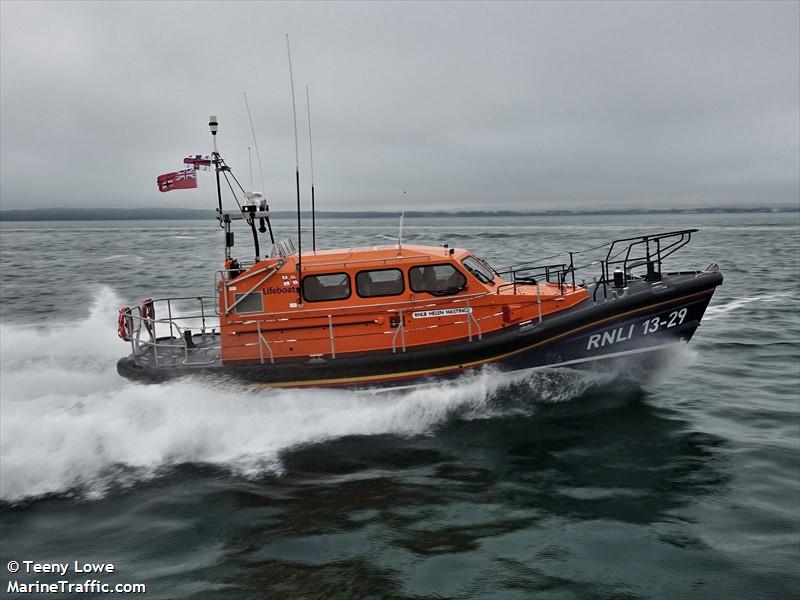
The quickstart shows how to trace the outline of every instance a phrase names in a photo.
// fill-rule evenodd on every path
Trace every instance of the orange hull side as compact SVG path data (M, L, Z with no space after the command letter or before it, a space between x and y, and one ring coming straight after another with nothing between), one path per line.
M399 269L404 272L405 289L402 294L369 298L360 297L353 288L349 297L341 300L299 303L296 255L287 257L281 265L276 259L262 261L232 281L222 279L219 290L222 355L223 362L255 361L282 358L388 350L444 343L453 343L532 319L569 308L583 301L589 295L584 288L541 282L538 293L535 285L508 285L497 276L493 283L483 283L460 265L460 261L469 255L467 251L424 247L404 247L401 254L396 247L320 252L303 256L302 276L330 273L347 273L353 283L358 272L368 269ZM467 280L466 289L443 297L409 290L408 268L418 265L443 263L459 268ZM263 312L240 314L234 305L237 296L247 292L263 295Z

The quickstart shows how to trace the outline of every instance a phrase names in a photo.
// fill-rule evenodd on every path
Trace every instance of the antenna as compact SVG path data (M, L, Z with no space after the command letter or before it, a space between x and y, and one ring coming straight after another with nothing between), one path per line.
M247 111L257 157L260 176L261 192L265 193L265 187L263 173L262 163L258 146L252 118L246 94L244 91L243 94ZM251 192L253 187L252 180L252 165L251 168Z
M309 86L306 84L307 109L308 115L309 143L310 155L311 185L311 197L312 233L312 247L314 252L316 251L315 234L315 194L314 181L313 158L313 151L310 107Z
M262 162L257 142L257 139L247 97L245 92L243 92L247 112L257 156L261 187L261 197L259 205L259 210L264 211L268 209L263 194L265 191ZM274 238L269 217L259 219L259 230L262 234L266 232L265 224L269 227L270 239L274 246ZM250 163L250 191L254 192L251 149L248 145L248 156Z
M250 185L250 190L253 191L253 176L252 165L251 148L252 147L248 146L248 159L249 163Z
M289 68L292 102L294 126L295 149L296 161L296 191L297 213L298 256L298 265L297 263L298 278L301 284L298 288L298 305L302 305L302 295L301 290L302 286L302 252L301 229L300 195L299 172L299 157L296 110L295 96L290 48L289 35L286 33L287 53Z
M401 212L399 227L398 240L398 258L402 256L402 248L403 232L404 216L404 212L405 211Z

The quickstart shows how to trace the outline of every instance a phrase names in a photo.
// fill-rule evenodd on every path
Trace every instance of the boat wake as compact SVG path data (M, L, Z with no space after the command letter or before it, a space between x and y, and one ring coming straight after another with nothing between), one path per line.
M127 349L113 334L119 300L111 289L100 289L88 319L72 327L56 326L44 330L0 323L0 398L0 501L14 503L54 494L89 498L100 497L113 487L123 487L164 474L172 467L187 463L215 465L246 477L282 474L281 454L299 446L352 435L425 435L453 419L485 419L535 412L539 406L571 400L594 386L611 383L618 373L579 373L563 369L512 376L487 370L453 383L381 394L331 390L271 390L211 385L206 381L184 380L158 385L137 385L120 378L115 371L116 358Z
M783 303L788 298L795 296L795 292L788 291L786 292L779 292L767 295L743 297L732 300L728 302L712 306L706 309L705 316L705 321L712 321L717 319L730 312L737 310L755 302L774 303Z

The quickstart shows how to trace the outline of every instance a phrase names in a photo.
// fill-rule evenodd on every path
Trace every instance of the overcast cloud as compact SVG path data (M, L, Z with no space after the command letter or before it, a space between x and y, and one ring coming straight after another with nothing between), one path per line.
M274 210L293 208L295 155L285 33L291 36L299 124L301 183L306 203L310 184L305 84L311 89L315 181L319 209L333 210L466 209L532 209L786 204L800 202L800 2L451 3L63 2L1 2L0 7L0 205L4 208L63 206L86 207L214 207L211 174L204 174L200 190L158 193L155 176L177 168L185 154L211 151L206 117L215 113L220 119L219 148L244 183L249 180L247 147L252 144L242 93L247 91L263 161L266 193Z

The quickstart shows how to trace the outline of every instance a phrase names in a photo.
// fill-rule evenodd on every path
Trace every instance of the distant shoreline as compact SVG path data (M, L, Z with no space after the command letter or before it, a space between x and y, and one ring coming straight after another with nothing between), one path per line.
M14 209L0 210L0 221L94 221L117 220L205 220L215 218L215 211L206 209L136 208L127 209L119 208L53 208L51 209ZM800 212L800 206L790 206L784 205L773 207L714 207L655 209L562 210L522 211L501 210L491 211L404 211L407 218L453 217L516 217L638 215L703 214L770 213L787 213ZM393 218L399 215L401 211L317 211L317 217L323 219L352 218ZM273 218L294 218L296 213L289 211L272 211ZM303 212L303 217L310 217L310 213Z

